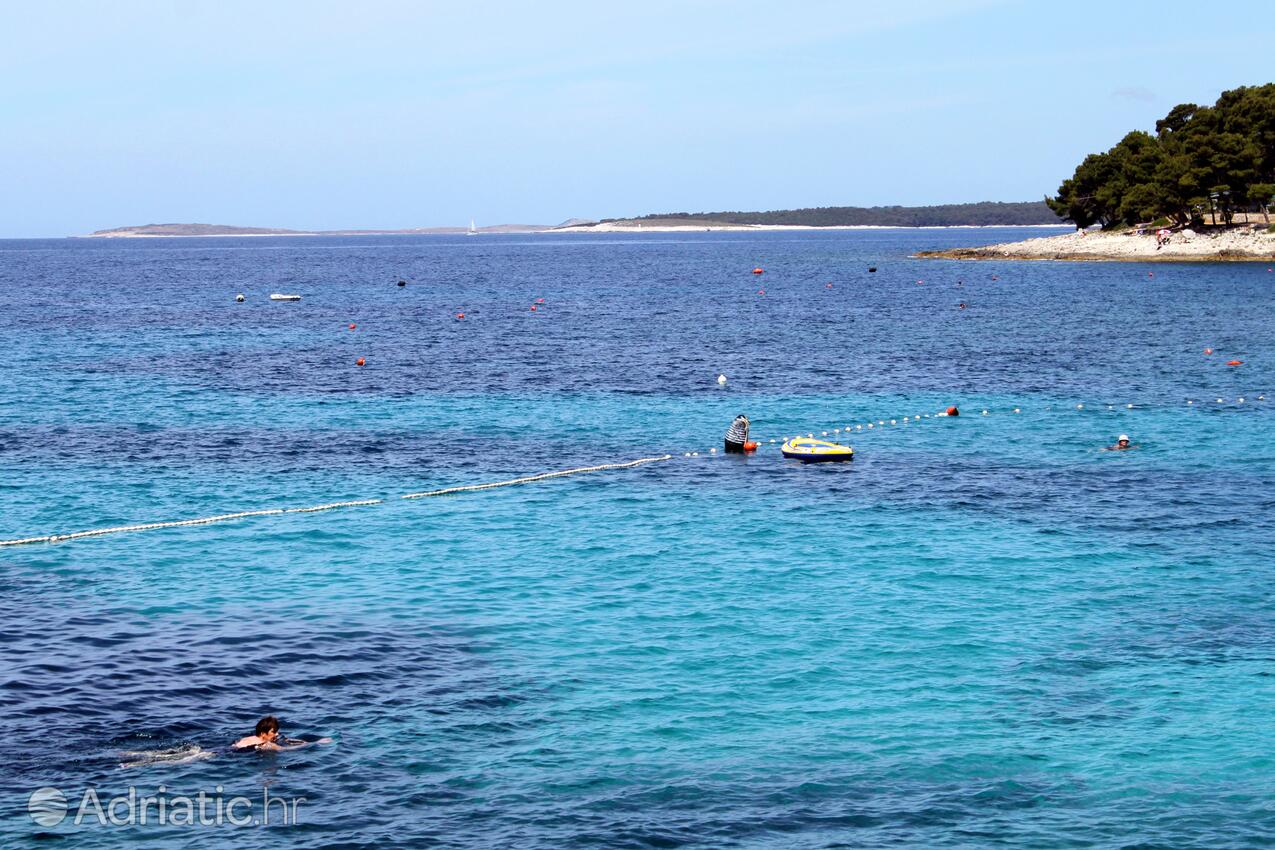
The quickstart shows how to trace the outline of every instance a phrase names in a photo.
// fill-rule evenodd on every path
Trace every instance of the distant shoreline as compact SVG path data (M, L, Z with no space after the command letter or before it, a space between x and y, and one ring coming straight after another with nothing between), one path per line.
M1007 228L1022 229L1057 228L1065 225L1057 224L1002 225L835 225L690 225L641 227L633 225L598 224L561 227L538 227L478 230L477 235L531 235L565 233L663 233L805 231L876 230L950 230ZM426 235L449 236L465 235L467 231L462 228L428 229L390 231L358 230L332 231L292 231L278 232L256 231L221 233L175 233L135 232L124 229L64 237L75 239L148 239L195 238L294 237L391 236L413 236Z
M548 233L672 233L707 232L823 231L858 230L935 230L1009 228L1055 228L1064 225L1056 224L1007 225L748 225L725 224L705 225L663 225L644 227L631 224L600 224L588 226L575 226L544 231Z

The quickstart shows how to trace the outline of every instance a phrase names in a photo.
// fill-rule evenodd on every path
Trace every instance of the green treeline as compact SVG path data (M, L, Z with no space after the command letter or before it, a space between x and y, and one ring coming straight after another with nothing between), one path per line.
M918 226L1019 225L1051 224L1056 222L1055 216L1044 202L1021 202L1017 203L983 202L976 203L915 207L891 206L865 208L861 207L827 207L759 212L668 213L647 215L631 221L642 221L659 219L714 222L718 223L815 226Z
M1179 225L1203 223L1205 212L1230 224L1236 211L1260 211L1269 218L1267 207L1275 194L1275 83L1225 91L1211 108L1181 103L1156 124L1155 136L1142 131L1130 132L1108 152L1088 155L1070 178L1062 182L1056 197L1045 200L1057 215L1082 227L1128 225L1165 218Z

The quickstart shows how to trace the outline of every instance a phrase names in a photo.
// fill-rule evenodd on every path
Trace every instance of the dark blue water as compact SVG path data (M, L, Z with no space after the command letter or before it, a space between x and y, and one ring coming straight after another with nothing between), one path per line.
M1275 275L1259 264L959 263L908 259L915 250L1017 238L1018 231L927 231L678 235L1 242L0 539L354 498L387 497L379 506L0 549L0 845L316 847L1253 847L1275 843L1270 746L1275 620L1271 588L1275 470L1270 403ZM137 795L303 798L295 825L115 824L72 820L89 787L103 804L132 788ZM672 462L443 499L401 501L401 493L668 453ZM782 460L768 439L848 430L859 457L850 465L808 467ZM336 742L273 755L226 752L265 713L279 714L288 735ZM710 455L739 411L767 443L752 459ZM67 820L43 827L27 813L32 791L57 787L71 805ZM1125 454L1100 451L1122 431L1141 447ZM301 293L300 303L269 303L269 292ZM961 418L932 417L954 403Z

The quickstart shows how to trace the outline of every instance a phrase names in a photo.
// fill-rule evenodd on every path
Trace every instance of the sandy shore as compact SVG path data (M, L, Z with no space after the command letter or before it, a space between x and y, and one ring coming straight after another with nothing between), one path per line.
M1169 243L1158 248L1154 234L1079 232L980 247L918 252L917 257L956 259L993 259L1168 262L1229 261L1275 261L1275 233L1243 228L1216 233L1197 233L1187 230L1171 234Z

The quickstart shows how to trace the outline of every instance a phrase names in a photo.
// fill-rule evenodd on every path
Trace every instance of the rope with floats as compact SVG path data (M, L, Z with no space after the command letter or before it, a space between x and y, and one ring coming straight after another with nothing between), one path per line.
M0 540L0 547L7 547L43 543L55 543L122 533L208 525L258 517L313 513L383 504L384 498L334 502L311 506L255 510L182 520L146 523L6 540ZM647 464L671 460L675 455L665 454L623 462L582 467L487 483L457 486L405 494L397 498L408 500L462 494L544 481L574 475L635 468ZM810 438L817 433L822 437L834 439L871 434L898 426L948 418L948 411L877 419L809 433ZM1185 400L1185 406L1197 409L1218 405L1243 405L1247 402L1267 402L1265 393L1233 398L1216 397L1211 401ZM1059 409L1092 410L1132 410L1156 405L1127 403L1118 405L1102 404L1087 406L1083 403L1072 405L1057 405ZM977 409L970 415L984 417L1001 413L1015 415L1024 413L1022 406L1004 410ZM683 453L683 457L717 456L718 451L715 447L705 452L689 451ZM788 437L758 438L757 442L773 444L786 442ZM1043 408L1047 411L1056 406L1051 404Z
M173 528L200 526L257 517L323 512L331 510L383 504L385 500L379 498L328 503L311 506L265 509L224 514L184 520L145 523L7 540L0 540L0 547L6 547L42 543L56 543L115 534ZM670 460L673 455L666 454L625 462L582 467L494 482L445 488L402 495L401 499L415 499L481 491L554 479L574 475L605 471L635 468L646 464Z

